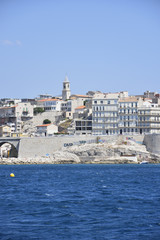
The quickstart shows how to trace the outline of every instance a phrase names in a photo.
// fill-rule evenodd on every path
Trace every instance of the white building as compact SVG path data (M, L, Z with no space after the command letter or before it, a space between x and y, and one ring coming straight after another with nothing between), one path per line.
M37 107L41 107L46 111L61 111L61 100L57 99L52 99L53 98L49 99L42 99L37 101Z
M118 126L118 101L120 94L118 93L97 93L92 100L92 134L95 135L108 135L117 134L119 133Z
M53 124L44 124L42 125L38 125L37 128L37 134L40 136L53 136L55 132L56 134L58 131L58 126L57 126Z
M119 101L119 124L118 122L119 132L121 134L132 134L137 133L139 132L138 125L138 108L143 105L143 101L141 98L133 97L135 96L131 97L121 98Z
M138 110L138 124L139 132L140 134L155 133L160 133L160 107L156 104L152 104L151 102L149 106L149 104L145 104L141 107Z

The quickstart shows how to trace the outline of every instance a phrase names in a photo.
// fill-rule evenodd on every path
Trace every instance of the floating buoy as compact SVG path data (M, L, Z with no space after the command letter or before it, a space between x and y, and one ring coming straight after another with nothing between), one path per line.
M12 173L11 172L10 177L15 177L14 173Z

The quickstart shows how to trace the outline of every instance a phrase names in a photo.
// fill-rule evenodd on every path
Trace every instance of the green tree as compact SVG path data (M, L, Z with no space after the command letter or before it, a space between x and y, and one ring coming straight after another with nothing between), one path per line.
M50 124L52 122L48 119L45 119L43 122L43 124Z
M43 113L44 111L44 109L40 107L36 107L35 109L34 107L34 113L35 115L39 113Z

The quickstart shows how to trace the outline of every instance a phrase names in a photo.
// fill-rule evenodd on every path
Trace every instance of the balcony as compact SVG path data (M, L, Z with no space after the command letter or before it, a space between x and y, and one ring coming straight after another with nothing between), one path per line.
M22 116L28 116L29 112L27 111L23 111L22 114Z

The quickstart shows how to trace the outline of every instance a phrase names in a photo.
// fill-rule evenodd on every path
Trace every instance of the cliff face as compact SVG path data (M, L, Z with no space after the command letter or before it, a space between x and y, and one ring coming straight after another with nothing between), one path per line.
M44 157L31 158L7 159L1 159L0 164L50 164L73 163L90 163L92 164L97 163L101 164L101 163L105 164L110 163L118 164L125 163L139 163L143 161L147 161L150 163L160 163L160 155L156 155L151 153L147 151L145 146L137 143L131 140L126 140L126 138L121 136L116 139L115 141L107 143L94 143L81 145L79 146L75 145L70 147L64 148L60 151L54 152L52 156Z

